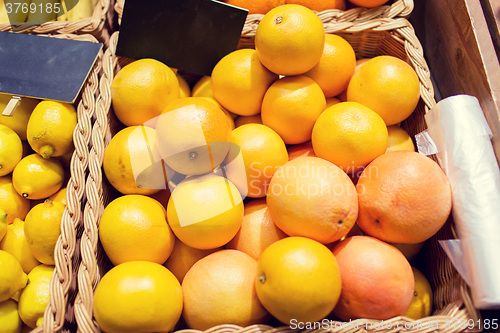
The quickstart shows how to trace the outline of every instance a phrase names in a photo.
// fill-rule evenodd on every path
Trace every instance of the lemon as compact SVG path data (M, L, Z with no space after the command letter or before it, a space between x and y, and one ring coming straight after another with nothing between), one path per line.
M13 296L17 291L25 287L28 281L28 276L24 273L20 264L12 255L5 251L0 250L0 302L7 300Z
M0 332L5 333L20 333L22 328L22 322L19 316L17 303L13 300L10 299L0 303Z
M66 197L67 189L68 188L64 187L57 192L51 196L49 198L50 201L55 202L59 202L65 205L67 205L67 201Z
M155 122L154 118L159 116L164 108L173 101L179 98L180 92L179 83L173 70L162 62L152 59L141 59L124 66L115 76L111 86L111 94L113 109L116 116L125 126L137 126L142 125L149 121Z
M402 128L397 125L392 125L387 127L388 133L388 146L386 152L400 150L406 150L415 151L415 147L411 138L409 134Z
M64 178L64 171L59 160L55 158L45 159L37 154L33 154L27 156L20 161L15 168L12 175L12 180L15 190L25 198L33 200L46 198L57 192L62 186Z
M103 163L103 169L107 179L115 189L124 194L141 194L148 195L153 194L166 187L166 182L171 179L174 172L167 166L163 163L164 169L162 166L160 153L158 151L156 141L156 133L154 129L146 126L131 126L123 129L113 136L105 151ZM165 170L168 178L165 179L164 172Z
M0 178L0 205L7 215L7 225L13 222L15 218L24 219L26 216L30 208L30 201L20 196L14 188L11 176L5 176Z
M176 75L177 78L179 83L180 93L179 98L181 98L190 97L191 93L191 90L189 85L185 79L177 72Z
M114 200L105 208L100 221L99 230L99 237L105 251L113 264L118 264L130 261L149 261L161 264L165 262L172 252L174 246L175 238L166 220L166 213L164 207L156 200L146 196L140 195L125 195Z
M43 203L39 204L32 208L26 217L25 225L24 227L25 235L32 253L37 260L46 265L54 265L54 249L58 238L60 234L60 226L62 217L65 207L62 203L47 200Z
M24 227L25 223L21 220L16 218L13 223L8 226L6 234L0 243L0 250L4 250L12 255L18 260L22 267L24 272L27 274L35 267L39 265L40 263L32 254L29 246L25 236Z
M61 156L72 150L73 146L73 140L72 142L73 133L77 123L77 114L74 108L71 104L52 101L41 101L34 109L29 119L27 126L27 140L32 148L43 157L47 159L53 157Z
M338 302L341 291L341 281L340 270L335 257L327 247L320 243L311 239L302 237L287 237L272 244L264 250L258 262L258 273L255 283L257 295L263 306L274 316L283 323L290 323L292 319L302 322L312 322L320 320L330 314Z
M30 282L23 290L20 297L18 305L19 316L24 323L31 328L35 328L43 322L43 317L45 309L49 302L50 298L49 292L50 288L50 283L55 266L39 265L30 272L28 276Z
M0 114L0 124L5 125L15 131L19 136L22 141L27 139L26 131L29 118L33 110L39 102L39 100L28 98L23 98L17 107L13 116L4 116ZM4 110L6 106L11 98L11 95L0 94L0 110Z
M203 77L199 79L195 85L193 87L191 94L192 97L209 97L214 98L212 88L212 84L211 77L209 76L203 76Z
M10 298L16 301L17 302L19 302L20 296L23 289L21 289L19 290Z
M190 247L203 250L216 248L227 244L236 234L240 228L242 223L244 212L243 202L240 193L234 184L225 178L212 173L199 176L193 176L185 179L178 184L172 193L167 206L167 220L177 238Z
M176 277L166 268L158 264L144 261L134 261L121 264L111 269L102 279L96 288L94 300L94 312L95 318L101 329L107 333L164 332L171 331L181 315L183 304L182 292L180 284Z
M7 220L7 215L3 209L1 207L0 209L0 241L3 239L7 231L7 225L8 227Z
M433 293L430 284L424 275L416 268L412 267L413 272L415 280L414 288L414 296L410 305L407 311L403 316L416 320L432 315L433 303Z
M12 172L15 167L22 157L23 152L23 148L21 140L17 134L13 130L6 126L0 124L0 176L4 176Z

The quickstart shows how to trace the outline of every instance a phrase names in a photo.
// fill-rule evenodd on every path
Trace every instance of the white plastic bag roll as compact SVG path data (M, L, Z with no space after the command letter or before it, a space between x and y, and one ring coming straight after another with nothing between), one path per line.
M475 307L479 309L487 309L500 308L500 171L491 142L492 134L477 99L473 96L457 95L440 101L425 117L429 129L416 136L419 152L427 155L436 153L440 163L449 180L452 190L453 205L452 212L459 240L440 241L442 246L470 288Z

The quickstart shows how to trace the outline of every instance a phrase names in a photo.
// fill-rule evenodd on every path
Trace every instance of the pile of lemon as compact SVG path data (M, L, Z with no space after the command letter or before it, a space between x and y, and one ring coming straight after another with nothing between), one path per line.
M351 45L342 37L325 33L322 22L311 10L299 5L284 5L271 10L261 20L255 36L255 48L234 51L220 60L210 76L203 77L191 87L175 69L153 59L138 60L124 67L117 73L111 88L113 111L124 127L111 140L104 154L103 169L108 181L122 194L105 207L99 226L99 237L105 252L115 266L104 275L95 291L94 312L96 321L104 332L164 332L185 327L202 330L221 324L247 325L268 323L289 325L330 319L345 320L360 318L385 319L405 315L415 319L427 316L432 312L432 290L427 280L410 262L449 212L451 200L448 183L436 163L416 153L411 137L398 125L414 111L420 98L418 77L410 65L396 57L382 56L358 61ZM419 186L427 186L425 178L441 186L442 212L437 212L419 232L395 235L402 241L380 240L365 234L358 225L358 197L355 184L365 168L380 156L389 156L387 164L400 166L394 170L380 163L380 172L388 175L384 188L396 188L402 172L418 169ZM413 210L400 220L383 216L389 230L404 223L409 231L413 226ZM364 181L367 191L377 197L378 185L368 175ZM311 193L326 186L334 189L340 186L343 193ZM402 200L414 201L423 193L413 189ZM422 209L416 218L427 218L427 209Z
M54 269L54 249L60 233L60 225L66 202L66 189L63 185L69 175L68 166L74 149L72 136L77 123L77 115L73 105L50 101L41 101L25 98L16 109L13 116L0 116L0 327L0 331L7 333L21 332L23 325L33 329L42 324L44 311L50 299L49 286ZM0 110L4 109L11 96L0 95Z

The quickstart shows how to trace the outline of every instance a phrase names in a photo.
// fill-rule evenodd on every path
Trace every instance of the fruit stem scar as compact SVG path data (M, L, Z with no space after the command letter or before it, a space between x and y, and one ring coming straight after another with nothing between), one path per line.
M27 193L23 193L22 195L24 198L28 197L28 194Z
M381 222L377 219L375 219L376 224L377 223L379 223Z
M196 152L191 152L189 155L189 156L191 160L195 159L198 155Z
M259 281L264 284L266 282L266 278L265 273L261 273L263 274L259 277Z
M283 19L283 18L284 17L281 16L277 17L275 21L277 23L275 24L279 24L282 23Z

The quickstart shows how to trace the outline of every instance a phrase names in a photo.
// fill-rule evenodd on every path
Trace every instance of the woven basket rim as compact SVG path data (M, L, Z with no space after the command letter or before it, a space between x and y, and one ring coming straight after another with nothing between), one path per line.
M410 16L414 8L414 4L413 0L396 0L393 4L380 6L371 9L360 7L354 8L344 11L335 9L327 10L320 12L316 12L320 17L323 16L329 17L330 19L337 18L346 22L351 22L356 19L361 20L366 20L388 18L390 19L400 17L406 18ZM259 22L264 15L260 14L251 14L247 16L243 31L250 29L251 26ZM118 15L118 22L120 25L123 12L124 4L125 0L117 0L114 6L114 10ZM244 31L241 35L245 35Z
M98 78L101 68L103 51L99 52L98 58L89 74L80 94L80 99L76 108L77 112L78 122L73 134L73 141L75 150L71 158L69 170L70 177L67 183L66 205L61 222L61 234L58 238L54 252L55 266L50 285L50 302L45 310L43 324L32 331L32 333L51 333L59 331L64 327L68 306L68 290L74 280L75 270L79 267L73 267L73 261L77 244L76 230L83 214L83 197L85 185L85 176L87 165L91 127L91 118L95 111L96 101L96 96L98 92ZM60 34L47 37L85 41L95 43L100 43L95 37L89 34Z
M386 18L368 20L359 20L347 26L340 24L340 28L332 25L330 30L348 33L354 33L366 30L377 31L397 31L398 36L392 36L404 43L405 50L411 64L417 73L421 87L421 98L424 104L425 112L427 112L435 105L434 92L430 77L430 73L423 55L423 50L410 23L404 18L390 19ZM85 249L92 251L85 256L89 261L83 259L79 273L79 292L75 306L79 332L90 333L100 332L99 328L92 318L93 300L93 289L98 283L97 277L99 268L96 261L97 228L98 214L104 208L97 205L88 209L94 211L94 222L88 224L92 228L83 232L88 234L82 238L82 252L84 242L95 244ZM440 328L445 327L445 323L458 319L476 319L480 317L479 313L473 306L467 286L462 279L456 291L460 296L460 300L447 303L443 308L435 312L433 316L427 317L439 321ZM115 53L119 32L114 32L110 39L110 44L103 58L103 73L100 83L100 94L98 102L98 112L104 112L101 116L105 118L111 106L111 97L110 88L114 75L114 71L118 63L118 58ZM208 333L242 333L292 331L289 326L272 327L267 325L253 325L246 327L242 327L234 325L220 325L203 332ZM100 179L101 183L87 184L87 188L92 188L102 195L102 170L98 169L94 179ZM407 317L396 317L383 322L395 325L415 322ZM102 141L109 126L105 121L97 127L93 128L93 132L100 132L100 140ZM409 332L430 332L436 330L431 328L404 329ZM175 333L198 333L203 331L188 329L183 329ZM465 330L459 327L450 327L447 332L460 332ZM97 143L96 151L104 152L104 142ZM96 161L100 161L99 168L102 166L102 157L96 157ZM389 333L393 329L380 329L380 331ZM253 36L250 31L241 38ZM324 330L310 330L318 333ZM339 330L334 327L330 329ZM91 158L95 154L91 153ZM90 199L87 204L91 203Z
M98 35L104 29L107 17L107 14L110 9L112 10L112 0L100 0L94 9L92 16L78 21L52 21L39 24L27 23L23 23L12 25L8 23L0 23L0 31L6 31L27 33L40 34L87 34Z

